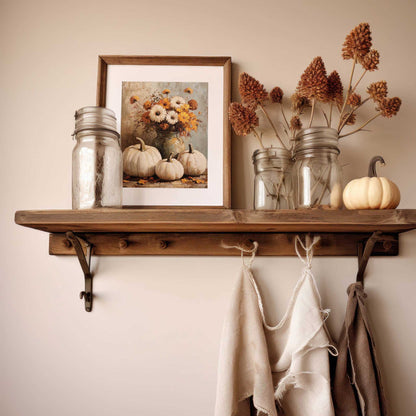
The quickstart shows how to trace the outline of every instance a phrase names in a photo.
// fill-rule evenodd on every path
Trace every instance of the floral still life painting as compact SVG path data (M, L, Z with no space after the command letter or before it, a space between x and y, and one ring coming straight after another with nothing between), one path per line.
M208 158L208 82L134 82L126 81L122 83L121 124L121 144L123 152L123 186L129 188L207 188L208 182L207 162Z

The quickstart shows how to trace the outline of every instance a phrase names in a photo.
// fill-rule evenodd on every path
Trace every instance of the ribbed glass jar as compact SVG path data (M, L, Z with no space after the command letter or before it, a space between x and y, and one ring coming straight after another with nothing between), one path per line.
M119 135L116 129L116 118L113 111L102 107L85 107L75 112L75 128L74 137L77 141L72 154L72 209L83 209L107 207L117 208L122 206L122 154L119 142Z
M342 205L342 175L338 160L338 156L340 152L338 146L338 134L337 130L327 127L314 127L301 130L296 136L295 145L293 175L295 191L295 200L296 208L316 208L339 209Z
M255 174L254 185L254 210L294 209L293 194L293 190L291 174L293 162L292 163L290 152L285 149L273 147L258 149L253 154L253 161Z

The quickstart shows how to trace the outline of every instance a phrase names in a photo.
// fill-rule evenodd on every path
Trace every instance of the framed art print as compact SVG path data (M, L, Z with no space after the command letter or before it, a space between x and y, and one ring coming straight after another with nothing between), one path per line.
M123 205L142 206L160 206L231 207L230 182L231 173L230 148L230 131L227 112L230 99L231 75L231 57L123 56L99 56L97 105L111 109L116 112L123 154Z

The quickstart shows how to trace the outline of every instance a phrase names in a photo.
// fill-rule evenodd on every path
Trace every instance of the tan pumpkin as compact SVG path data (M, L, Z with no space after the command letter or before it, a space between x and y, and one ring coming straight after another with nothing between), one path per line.
M161 179L167 181L173 181L181 178L184 174L184 169L181 163L176 159L172 157L174 153L170 153L169 157L166 159L160 160L156 165L155 171L157 176Z
M202 174L206 171L207 165L207 160L205 156L201 152L194 150L192 144L189 144L189 149L180 153L178 156L178 160L183 166L185 175L198 176Z
M353 180L346 185L343 194L343 198L344 204L347 209L394 209L399 205L400 199L400 192L396 184L384 177L377 177L375 166L377 162L381 162L384 166L385 162L381 156L375 156L370 163L368 177L365 177Z
M155 167L158 161L162 159L158 150L154 147L146 145L141 138L137 137L139 143L126 148L123 153L123 169L124 173L131 176L142 177L142 178L152 176L155 174Z

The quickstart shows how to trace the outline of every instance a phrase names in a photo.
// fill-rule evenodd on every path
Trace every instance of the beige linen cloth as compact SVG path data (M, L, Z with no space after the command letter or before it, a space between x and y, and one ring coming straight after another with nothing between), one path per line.
M309 247L304 247L306 254L305 266L302 275L295 288L286 313L278 325L270 326L266 323L260 294L251 270L251 265L255 252L249 262L244 264L232 296L231 306L225 320L221 345L218 375L217 396L215 416L248 416L252 415L265 416L334 416L330 387L329 363L328 350L336 351L331 342L324 323L324 316L328 317L328 311L321 310L320 297L311 270L314 241ZM302 244L299 238L296 244Z
M348 295L348 300L345 319L338 346L339 354L336 367L333 389L333 398L337 416L388 416L388 411L382 385L381 376L379 368L365 301L366 296L361 281L350 285L347 291Z

